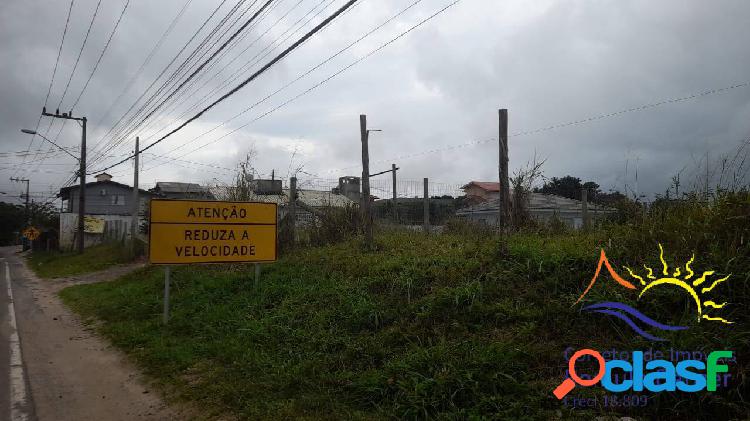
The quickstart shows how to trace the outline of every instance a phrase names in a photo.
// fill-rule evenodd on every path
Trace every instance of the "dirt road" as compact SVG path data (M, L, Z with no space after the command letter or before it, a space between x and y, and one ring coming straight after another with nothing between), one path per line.
M94 282L111 279L118 274L133 270L135 266L119 267L109 271L74 278L55 280L40 280L25 267L15 247L0 248L1 275L6 279L6 263L8 280L3 279L14 298L11 302L6 291L0 295L0 312L5 322L0 330L0 356L1 362L0 399L0 419L23 420L169 420L189 418L184 411L165 405L156 393L148 388L136 370L121 353L83 327L79 320L62 303L56 294L62 288L79 283ZM13 365L12 318L6 312L14 306L17 333L20 338L20 359Z

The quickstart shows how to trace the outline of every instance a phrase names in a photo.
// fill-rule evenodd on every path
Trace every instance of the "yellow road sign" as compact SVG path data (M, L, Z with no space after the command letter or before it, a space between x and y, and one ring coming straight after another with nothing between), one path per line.
M277 257L277 205L273 203L197 201L153 199L150 202L149 256L150 262L156 264L224 263L237 262L266 262L275 261Z
M32 226L29 227L22 231L22 233L24 237L32 241L36 240L40 235L40 231L36 228Z

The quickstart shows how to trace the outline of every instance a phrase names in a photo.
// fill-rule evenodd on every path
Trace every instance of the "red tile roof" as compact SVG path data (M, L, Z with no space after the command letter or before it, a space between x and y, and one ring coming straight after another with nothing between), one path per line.
M490 182L472 181L462 187L462 189L466 189L472 186L476 186L486 191L491 192L500 192L500 182Z

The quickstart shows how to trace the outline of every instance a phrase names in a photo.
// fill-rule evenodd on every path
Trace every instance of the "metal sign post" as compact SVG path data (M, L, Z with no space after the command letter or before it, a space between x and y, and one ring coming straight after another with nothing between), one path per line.
M171 266L165 266L164 275L165 273L164 284L163 321L165 325L168 323L169 315L169 308L170 286L170 282Z

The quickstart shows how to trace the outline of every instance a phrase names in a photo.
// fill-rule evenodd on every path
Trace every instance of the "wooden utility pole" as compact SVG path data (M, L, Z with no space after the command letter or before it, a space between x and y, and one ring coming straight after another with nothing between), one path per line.
M293 248L296 240L296 217L297 183L297 177L290 177L290 188L288 208L288 212L290 235L290 242Z
M131 245L134 256L136 252L136 243L138 231L139 213L139 137L136 137L135 143L134 160L134 173L132 202L131 227Z
M423 231L428 233L430 229L430 214L429 199L428 178L424 178L424 187L423 202L424 206L423 223Z
M361 206L363 214L364 224L364 228L365 244L367 248L371 248L373 241L373 233L370 197L369 172L369 151L368 147L369 133L367 126L366 115L362 114L360 117L360 129L362 149L362 201Z
M511 226L510 213L510 195L508 183L509 182L508 167L508 160L508 114L507 109L500 109L499 112L499 202L499 212L498 216L499 220L499 227L501 230Z
M396 164L392 164L392 199L394 222L398 223L397 195L397 177L396 173L397 169Z

